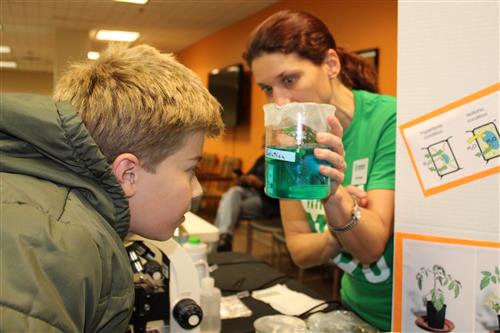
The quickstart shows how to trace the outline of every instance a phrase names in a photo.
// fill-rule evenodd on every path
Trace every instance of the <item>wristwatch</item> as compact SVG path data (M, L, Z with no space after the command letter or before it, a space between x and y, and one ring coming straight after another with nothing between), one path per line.
M351 214L351 218L348 223L341 227L336 227L329 224L327 225L330 229L330 231L337 233L341 233L349 231L355 227L359 222L362 216L361 208L358 204L356 197L352 195L354 206Z

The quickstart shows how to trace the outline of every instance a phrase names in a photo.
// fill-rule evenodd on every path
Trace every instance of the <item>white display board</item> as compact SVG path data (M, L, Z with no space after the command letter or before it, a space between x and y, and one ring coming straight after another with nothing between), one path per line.
M394 297L393 308L393 330L399 332L488 332L499 328L495 298L500 302L500 41L500 1L398 1L398 120L396 186ZM434 294L436 303L446 304L445 326L439 330L429 326L423 298Z

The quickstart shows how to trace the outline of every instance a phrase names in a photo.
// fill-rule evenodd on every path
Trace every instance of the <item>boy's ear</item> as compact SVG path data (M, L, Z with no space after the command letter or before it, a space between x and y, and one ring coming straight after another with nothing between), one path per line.
M135 194L136 190L136 183L138 179L140 166L140 162L138 158L133 154L129 153L123 153L116 157L112 164L112 170L116 178L120 184L127 198L131 197Z
M326 65L328 76L331 79L336 77L339 75L341 67L340 60L336 51L332 49L329 49L326 55L324 60L324 64Z

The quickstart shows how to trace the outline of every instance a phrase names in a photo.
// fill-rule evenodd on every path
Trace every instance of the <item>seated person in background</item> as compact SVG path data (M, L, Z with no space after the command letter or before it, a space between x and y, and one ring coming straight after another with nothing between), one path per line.
M219 104L193 73L168 54L163 54L151 47L143 45L130 48L115 46L104 52L98 60L73 65L62 77L55 88L54 101L47 97L25 94L2 94L0 100L2 119L0 123L1 230L0 275L0 332L126 332L134 305L134 288L131 265L122 241L129 231L150 239L167 240L183 221L192 199L202 191L194 172L201 155L205 135L217 136L223 128Z
M217 248L218 251L232 251L232 239L234 230L239 219L252 219L266 217L270 217L279 215L279 201L268 196L264 193L265 177L265 158L262 154L256 161L250 170L247 174L241 175L241 169L238 181L238 185L231 187L228 191L223 194L216 214L215 225L219 228L220 236L219 242Z

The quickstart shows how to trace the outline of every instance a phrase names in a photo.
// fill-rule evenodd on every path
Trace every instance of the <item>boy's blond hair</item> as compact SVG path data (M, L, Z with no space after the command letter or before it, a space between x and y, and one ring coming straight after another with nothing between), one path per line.
M129 48L123 45L111 45L98 60L73 64L57 83L54 94L55 101L68 101L78 110L86 127L110 163L121 153L132 153L140 159L146 169L154 172L158 164L181 147L187 136L202 129L209 137L220 135L224 128L221 116L221 108L216 99L212 96L193 72L181 64L170 54L162 54L153 47L142 45Z

